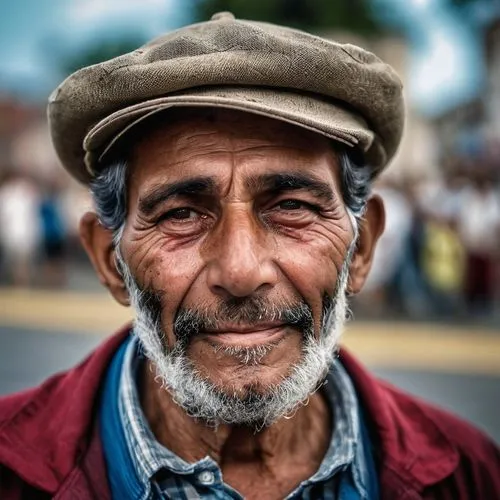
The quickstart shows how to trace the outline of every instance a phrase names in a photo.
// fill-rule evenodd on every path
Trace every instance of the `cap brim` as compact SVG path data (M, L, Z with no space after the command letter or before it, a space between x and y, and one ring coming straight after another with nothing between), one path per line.
M288 90L248 87L234 87L224 86L192 89L139 103L120 110L108 116L96 124L84 138L85 164L88 172L92 177L96 175L99 164L103 164L107 155L124 135L143 120L154 114L172 107L212 107L230 109L252 113L287 122L323 135L352 147L356 147L367 156L372 158L372 164L379 164L383 159L379 157L383 150L379 147L372 147L376 141L375 134L361 116L341 102L317 98L318 96Z

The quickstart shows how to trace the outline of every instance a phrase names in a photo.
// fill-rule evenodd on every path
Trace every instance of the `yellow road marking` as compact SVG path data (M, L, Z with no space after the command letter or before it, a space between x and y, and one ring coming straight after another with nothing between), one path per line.
M382 323L363 323L359 325L354 324L345 333L344 344L365 363L371 366L408 369L422 369L435 371L500 375L500 333L481 330L477 328L468 330L461 330L447 326L428 324Z
M419 369L452 372L500 375L500 332L491 332L472 327L468 330L442 325L406 323L379 323L353 321L348 327L343 339L343 344L365 363L374 366L389 368ZM0 289L0 324L55 331L84 332L106 335L114 331L133 317L131 309L120 306L106 293L84 293L65 291L41 291Z
M120 306L107 293L81 293L66 291L54 292L50 291L12 290L2 289L0 293L0 324L45 329L68 330L81 332L85 331L102 334L114 331L120 325L131 319L132 315L131 309Z

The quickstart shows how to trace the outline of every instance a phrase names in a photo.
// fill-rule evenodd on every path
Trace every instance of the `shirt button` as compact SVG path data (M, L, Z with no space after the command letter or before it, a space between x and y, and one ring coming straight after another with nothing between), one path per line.
M208 484L212 484L214 481L214 473L210 471L206 470L208 471L202 471L202 472L198 474L198 480L202 483L208 485Z

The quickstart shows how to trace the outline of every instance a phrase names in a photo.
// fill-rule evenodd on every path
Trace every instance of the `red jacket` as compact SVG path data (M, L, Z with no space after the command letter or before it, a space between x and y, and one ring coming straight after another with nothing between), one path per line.
M0 399L0 499L5 500L54 498L60 500L109 499L110 495L96 419L100 391L106 370L113 355L127 334L127 328L108 340L79 365L67 372L53 376L37 388ZM500 500L500 453L497 447L481 433L459 419L418 400L375 378L367 372L346 352L341 352L341 358L354 383L366 415L378 454L379 479L382 500L449 499Z

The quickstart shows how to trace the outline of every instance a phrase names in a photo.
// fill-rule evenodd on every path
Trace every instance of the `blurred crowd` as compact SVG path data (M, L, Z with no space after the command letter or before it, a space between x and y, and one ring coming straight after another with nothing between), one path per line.
M433 318L488 317L495 313L495 306L500 303L500 194L499 171L494 162L458 159L447 161L439 176L406 175L398 180L384 178L375 186L386 205L386 228L376 251L373 267L364 290L354 304L355 312L371 316L388 315L415 318ZM50 287L66 287L69 272L77 266L83 267L87 274L92 273L78 240L78 221L84 210L90 206L90 201L84 189L69 185L66 176L60 175L38 178L33 175L14 170L4 172L0 180L0 283L4 285Z
M447 161L439 177L426 178L415 175L398 181L385 179L378 185L377 191L383 197L386 208L386 228L376 251L373 268L358 305L366 312L374 314L389 314L417 318L459 318L463 317L488 318L497 313L500 302L500 199L499 171L496 162L487 160L468 160L455 158Z
M66 286L68 266L75 265L84 257L78 241L78 221L86 203L86 195L79 190L70 189L66 176L37 177L31 174L15 169L8 169L0 173L0 284L22 287L39 287L60 288Z

